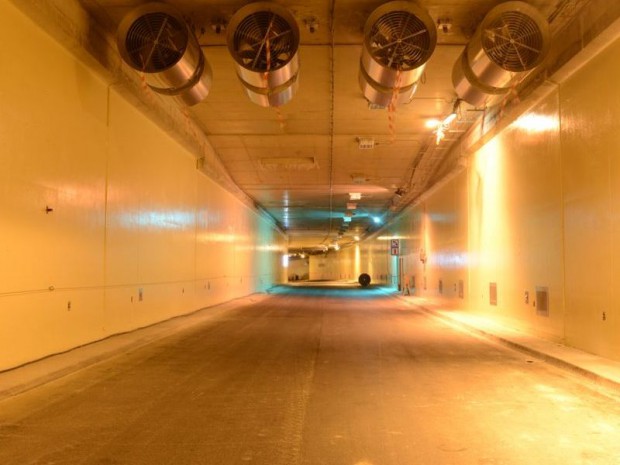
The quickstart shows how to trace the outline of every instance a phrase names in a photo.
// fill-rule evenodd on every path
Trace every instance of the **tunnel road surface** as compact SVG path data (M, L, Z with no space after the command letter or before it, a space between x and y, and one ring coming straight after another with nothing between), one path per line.
M271 297L226 312L213 319L22 394L0 402L0 465L56 464L295 465L547 465L620 464L620 402L593 389L581 379L524 355L455 329L375 289L343 288L281 287Z

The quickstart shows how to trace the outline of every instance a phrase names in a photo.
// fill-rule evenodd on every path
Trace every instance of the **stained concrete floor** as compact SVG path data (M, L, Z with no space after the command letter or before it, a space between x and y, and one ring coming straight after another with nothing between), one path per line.
M427 314L374 290L334 287L285 289L256 303L231 309L188 329L0 402L0 465L54 464L365 465L620 464L620 401L602 393L582 379L523 354L449 327Z

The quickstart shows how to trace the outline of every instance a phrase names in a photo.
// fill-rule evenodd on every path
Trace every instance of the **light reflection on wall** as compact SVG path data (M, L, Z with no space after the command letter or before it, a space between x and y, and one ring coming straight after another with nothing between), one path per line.
M529 113L520 117L511 124L515 127L530 133L537 133L555 131L559 129L559 115L555 114L554 116L535 113Z
M136 213L126 213L119 215L118 221L123 227L132 228L137 224L141 226L151 227L159 229L174 230L179 230L184 229L188 226L194 226L195 215L193 212L173 211L144 211Z
M234 243L241 244L248 239L246 236L240 235L233 233L206 232L205 232L199 234L199 240L206 242L229 243Z
M408 238L406 236L398 235L384 235L377 237L377 240L384 241L388 241L394 239L404 239Z
M359 244L356 244L354 248L354 275L353 273L354 278L358 278L361 273L361 255L360 248Z
M488 305L487 295L489 282L497 282L499 289L504 289L512 283L506 279L517 279L511 274L513 243L511 221L512 210L509 196L511 192L510 177L506 169L506 148L503 144L504 138L496 137L479 150L475 157L470 184L470 249L469 264L472 289L481 289L480 300L473 300L469 303L475 306L481 303Z
M439 266L443 268L452 269L457 269L466 268L470 263L469 254L465 252L441 252L435 251L429 256L433 264Z
M501 159L502 152L499 138L494 138L479 151L475 163L475 169L478 181L476 187L475 217L479 226L478 247L474 250L478 250L478 265L484 267L492 266L502 255L501 243L506 234L504 220L504 201L503 182L501 170Z
M102 200L103 196L102 194L103 188L98 185L92 187L75 184L63 183L58 189L58 201L65 204L80 208L91 209L95 205Z
M286 252L287 248L285 246L276 244L267 244L265 245L260 245L255 247L256 250L261 251L269 251L282 252Z
M456 219L456 214L454 213L429 213L428 215L432 222L435 223L454 223Z

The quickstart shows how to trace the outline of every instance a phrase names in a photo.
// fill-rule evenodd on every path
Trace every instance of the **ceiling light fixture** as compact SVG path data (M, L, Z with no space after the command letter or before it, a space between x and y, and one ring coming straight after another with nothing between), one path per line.
M439 145L441 141L445 138L445 134L449 127L452 122L457 118L460 107L461 99L457 98L454 103L451 113L447 116L444 119L437 127L436 132L436 145Z
M355 192L351 193L349 193L350 199L351 200L361 200L361 193Z

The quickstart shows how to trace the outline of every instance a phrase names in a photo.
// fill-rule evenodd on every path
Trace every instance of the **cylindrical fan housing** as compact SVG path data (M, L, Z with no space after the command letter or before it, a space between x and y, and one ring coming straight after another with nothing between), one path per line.
M238 76L250 100L264 107L276 107L288 103L297 91L298 86L299 64L298 52L300 37L299 28L295 19L289 11L279 5L268 2L256 2L244 6L235 13L227 26L227 43L230 54L235 61Z
M550 37L549 26L546 20L537 9L522 1L509 1L492 8L485 17L453 68L452 79L457 95L462 99L475 106L491 106L497 103L506 95L513 84L527 75L544 60L550 50Z
M377 105L387 106L391 103L405 103L411 100L417 88L417 84L424 70L425 64L430 58L435 48L437 39L436 27L433 20L426 10L413 2L397 0L389 2L375 9L367 19L364 30L364 40L359 73L359 84L366 99Z
M139 6L125 16L118 27L117 36L117 44L122 58L131 67L144 73L147 84L154 91L160 94L179 97L186 105L193 105L202 101L209 93L212 82L212 71L204 56L196 38L178 11L174 8L164 3L155 2Z

